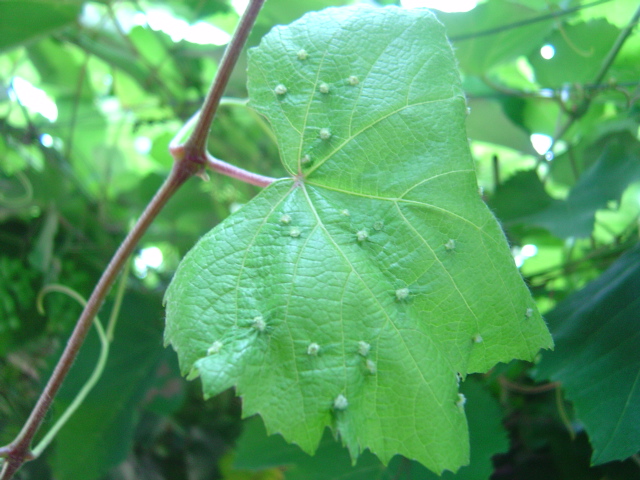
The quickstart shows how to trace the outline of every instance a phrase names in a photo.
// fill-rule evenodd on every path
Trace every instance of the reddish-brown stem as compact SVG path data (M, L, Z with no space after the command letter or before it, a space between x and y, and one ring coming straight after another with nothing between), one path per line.
M245 170L223 161L216 158L207 153L207 165L210 169L227 176L241 180L247 183L261 187L266 187L275 181L274 178L261 175Z
M560 386L559 382L552 382L541 385L531 386L518 384L510 381L502 375L499 379L499 383L508 390L520 393L527 394L539 394L554 390Z
M226 50L221 61L220 66L215 79L204 101L199 117L198 122L191 135L185 143L185 149L188 151L194 148L199 151L205 151L209 129L212 120L216 112L223 94L226 85L232 72L232 68L236 63L257 16L265 0L253 0L249 4L237 27L232 40Z
M0 476L0 480L9 480L25 461L33 459L30 446L35 435L41 424L43 419L74 361L97 313L127 259L133 252L138 242L162 208L184 182L194 175L201 174L206 166L226 174L234 173L236 177L256 185L265 186L271 183L272 179L242 171L242 175L208 155L205 150L210 126L231 73L264 0L251 0L228 47L204 104L200 117L192 134L185 144L170 148L175 161L171 173L146 208L136 224L117 250L93 291L70 337L63 353L50 379L21 431L13 442L7 446L0 447L0 456L6 460Z
M180 161L175 164L169 177L151 201L132 230L122 243L111 260L91 295L73 331L65 349L51 377L23 428L17 437L9 446L6 463L1 476L2 480L9 479L24 462L32 459L30 448L31 442L52 402L74 361L80 348L103 301L124 264L133 251L139 240L165 204L175 192L195 171L186 161Z

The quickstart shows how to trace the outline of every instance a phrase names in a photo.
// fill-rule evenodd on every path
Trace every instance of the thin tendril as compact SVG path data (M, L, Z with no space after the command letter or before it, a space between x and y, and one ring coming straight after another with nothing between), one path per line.
M79 391L74 399L64 412L32 451L34 457L39 457L54 439L58 433L83 402L86 397L99 380L105 368L109 353L109 349L124 294L130 266L129 261L121 277L106 332L96 315L93 322L99 337L101 348L97 362L91 375ZM39 313L44 314L43 299L46 294L52 292L58 292L63 293L74 299L84 307L87 302L80 294L66 286L58 284L52 284L44 287L40 292L37 299L37 306Z
M0 204L11 208L16 208L24 206L30 203L33 198L33 188L31 183L26 175L23 172L19 171L14 174L16 178L24 188L24 193L21 197L13 198L8 198L0 191Z

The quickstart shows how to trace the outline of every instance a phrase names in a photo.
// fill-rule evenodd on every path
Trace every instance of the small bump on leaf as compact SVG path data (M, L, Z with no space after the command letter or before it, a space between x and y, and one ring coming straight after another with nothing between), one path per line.
M207 352L207 355L211 355L216 354L220 352L223 346L223 343L217 340L213 342L213 344L208 348Z
M527 319L532 317L532 316L534 312L533 308L529 307L525 310L525 316Z
M340 213L345 216L350 216L350 213L348 209L342 209Z
M286 94L287 92L287 87L282 84L278 84L274 89L274 91L276 94L281 96Z
M330 139L332 135L329 129L327 128L321 128L319 132L319 137L323 140L328 140Z
M381 231L384 227L384 223L381 221L376 221L373 226L374 230L379 231Z
M303 61L307 59L308 58L308 54L306 50L305 49L301 49L297 52L297 56L298 60Z
M342 394L340 394L335 398L333 406L337 410L345 410L348 406L348 401L346 397Z
M364 341L359 341L358 344L358 352L361 356L365 357L367 356L369 352L371 347L370 344Z
M299 237L301 233L300 229L296 227L292 227L289 232L289 235L294 238L295 238Z
M356 237L358 242L363 242L367 240L369 235L367 230L366 229L362 229L356 233Z
M355 86L359 84L359 80L357 76L352 75L348 77L348 82L351 86Z
M395 295L397 300L400 301L407 299L410 293L409 289L405 287L406 288L401 288L397 290L396 289Z
M451 251L455 249L456 245L456 243L454 239L449 239L445 245L445 249L448 251Z
M319 86L319 91L324 94L328 94L330 90L330 88L328 84L324 82L322 82Z
M456 406L462 411L464 410L464 407L466 403L466 398L464 394L460 393L458 393L458 398L456 402Z
M370 359L367 359L365 365L366 363L366 367L370 374L375 375L377 372L377 367L375 362Z
M253 319L252 327L255 329L260 332L264 332L266 328L266 322L265 322L263 317L262 316L258 316Z
M283 224L287 225L291 222L291 218L290 215L286 214L283 214L280 219L280 222Z
M309 344L307 348L307 354L313 356L317 356L320 350L320 346L317 343L313 342Z
M477 344L482 343L483 341L483 339L481 335L480 334L476 334L473 338L473 342Z

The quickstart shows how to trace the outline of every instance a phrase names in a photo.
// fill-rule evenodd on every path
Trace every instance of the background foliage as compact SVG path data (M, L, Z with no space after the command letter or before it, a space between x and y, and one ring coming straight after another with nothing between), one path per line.
M483 407L478 413L468 410L473 461L457 478L525 478L640 478L636 453L640 448L640 413L637 293L639 288L638 219L640 208L640 163L639 122L640 35L634 32L611 58L615 43L636 13L637 1L488 0L467 13L438 13L454 46L471 108L467 127L480 184L486 201L506 228L514 256L554 334L558 346L534 365L518 362L500 366L464 385ZM163 0L108 2L1 0L0 5L0 381L0 444L12 440L36 399L80 310L71 300L54 293L45 298L46 315L36 312L36 295L45 284L60 282L87 295L125 232L166 175L172 163L166 145L183 122L197 108L216 69L223 46L197 43L188 25L216 25L220 44L239 18L228 1ZM173 352L162 348L162 295L179 260L198 238L257 192L257 188L214 175L209 182L193 179L177 194L143 240L134 263L107 368L100 382L42 458L22 468L21 478L97 479L392 478L432 478L421 466L396 457L386 471L372 456L364 456L354 468L329 436L315 458L266 435L259 420L240 421L238 400L230 390L205 403L198 384L181 379ZM241 61L228 88L226 102L213 126L209 149L216 156L271 177L284 175L273 138L265 122L246 107L245 61ZM249 40L252 46L275 24L289 23L308 11L347 2L269 0ZM97 358L98 339L90 336L44 429L60 414L89 374ZM161 26L160 18L182 19L175 30ZM541 47L552 44L554 57L543 59Z

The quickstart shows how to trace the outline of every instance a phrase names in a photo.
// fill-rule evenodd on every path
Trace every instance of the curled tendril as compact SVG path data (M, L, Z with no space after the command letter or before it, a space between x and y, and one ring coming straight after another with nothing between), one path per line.
M24 206L28 204L32 201L33 197L33 188L31 183L26 175L22 172L19 171L15 173L16 180L18 180L24 189L24 194L20 197L12 198L8 198L0 191L0 205L12 208L16 208Z
M105 366L109 351L109 341L102 325L96 315L93 322L95 326L100 340L101 348L97 363L91 375L82 387L72 402L52 427L33 450L33 455L36 457L42 453L55 437L59 431L82 403L90 391L95 385L101 376ZM79 293L72 289L63 285L57 284L51 284L44 287L39 293L37 300L37 306L39 314L44 314L44 310L42 301L45 295L50 292L58 292L63 293L80 303L84 308L86 301Z
M93 371L72 402L38 444L32 451L33 457L38 457L52 441L71 416L75 412L98 381L103 373L109 353L109 347L113 337L113 333L125 290L126 280L128 276L130 263L128 263L124 271L117 289L116 296L106 332L96 315L93 322L99 337L101 347L98 359ZM40 314L44 314L43 299L46 294L52 292L61 292L74 299L84 307L87 302L78 292L66 286L58 284L51 284L44 287L39 293L37 299L37 309Z

